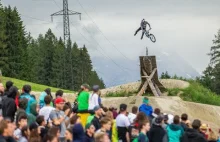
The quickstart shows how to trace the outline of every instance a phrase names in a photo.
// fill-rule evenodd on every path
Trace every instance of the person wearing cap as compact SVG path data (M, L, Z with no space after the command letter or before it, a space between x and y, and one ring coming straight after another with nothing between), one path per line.
M197 119L195 119L192 124L192 128L190 128L186 129L184 134L181 140L181 142L207 142L207 141L203 135L199 132L199 130L201 126L201 121Z
M94 85L92 88L93 92L94 93L90 94L89 101L89 105L88 110L93 110L95 106L98 106L99 104L99 100L98 102L99 97L98 94L99 90L99 86L98 85Z
M127 116L126 117L127 111L127 105L125 104L120 104L120 113L117 117L116 119L116 123L118 131L118 137L119 141L123 142L127 142L130 140L127 138L128 132L128 127L130 126L130 122Z
M207 124L203 123L200 127L200 132L207 140L208 138L208 129L209 129Z
M46 89L40 94L39 101L39 105L40 109L44 107L45 105L44 99L46 95L47 97L47 95L51 96L51 90L52 89L48 88Z
M85 131L84 141L82 142L93 142L94 141L95 127L92 123L88 123L85 128L86 133Z
M96 131L100 129L101 127L100 121L102 116L102 108L99 106L95 106L94 109L95 115L92 121L91 122L95 127Z
M149 132L149 141L152 142L168 142L167 137L167 136L166 132L162 126L163 122L163 116L160 116L160 115L156 117L154 123L153 123L151 128Z
M56 99L55 102L55 106L56 106L55 110L52 110L49 116L49 117L52 121L52 123L54 126L58 126L60 129L60 134L59 141L61 142L65 142L65 136L66 126L65 121L69 119L68 118L63 111L62 112L65 102L65 100L61 97L60 97Z
M146 116L150 117L148 116L152 115L153 111L152 106L149 105L149 99L146 97L143 98L143 103L139 108L139 112L143 112L147 115Z

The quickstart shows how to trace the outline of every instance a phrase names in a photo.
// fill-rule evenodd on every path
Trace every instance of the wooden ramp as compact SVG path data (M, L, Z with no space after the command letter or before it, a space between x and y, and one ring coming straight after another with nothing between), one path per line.
M158 78L158 74L156 61L156 57L154 56L140 56L140 68L141 82L142 82L140 87L139 90L138 94L135 96L134 95L134 99L131 103L133 104L135 102L135 98L137 96L141 96L146 92L150 92L152 93L157 97L162 95L161 90L165 90L165 88L160 82Z

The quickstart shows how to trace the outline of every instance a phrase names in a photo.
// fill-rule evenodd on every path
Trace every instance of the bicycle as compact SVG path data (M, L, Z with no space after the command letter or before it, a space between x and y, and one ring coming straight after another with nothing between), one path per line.
M151 28L147 31L145 31L145 33L146 37L150 38L150 39L154 44L156 41L156 39L154 35L148 32L152 29Z

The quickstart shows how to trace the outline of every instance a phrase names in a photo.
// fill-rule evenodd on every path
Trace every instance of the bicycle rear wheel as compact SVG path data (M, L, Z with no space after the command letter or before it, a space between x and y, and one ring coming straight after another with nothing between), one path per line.
M152 34L150 34L149 37L151 41L155 43L156 41L156 39L154 35Z

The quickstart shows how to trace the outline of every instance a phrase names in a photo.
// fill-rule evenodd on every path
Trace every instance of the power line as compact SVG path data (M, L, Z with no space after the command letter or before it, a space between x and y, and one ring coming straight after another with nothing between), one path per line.
M90 19L95 25L96 27L103 36L116 50L125 58L131 60L131 59L126 56L112 43L104 34L98 26L94 21L92 18L86 11L82 5L79 0L76 0L79 4L83 10Z
M102 54L102 52L100 52L101 54L108 58L117 66L123 70L121 71L127 71L123 69L125 69L130 70L121 66L117 63L109 56L106 54L107 55ZM104 54L106 52L104 50L93 36L90 37L92 37L95 42L96 40L96 42L98 46L99 48L100 46L100 48L103 52ZM78 30L74 25L70 20L70 25L71 23L74 27L75 28L77 29L77 31L89 42L85 37L83 34L81 34L82 33L78 31ZM55 0L52 1L57 5L58 8L60 8L60 7L56 2ZM85 26L84 27L89 34L92 35L90 33Z

